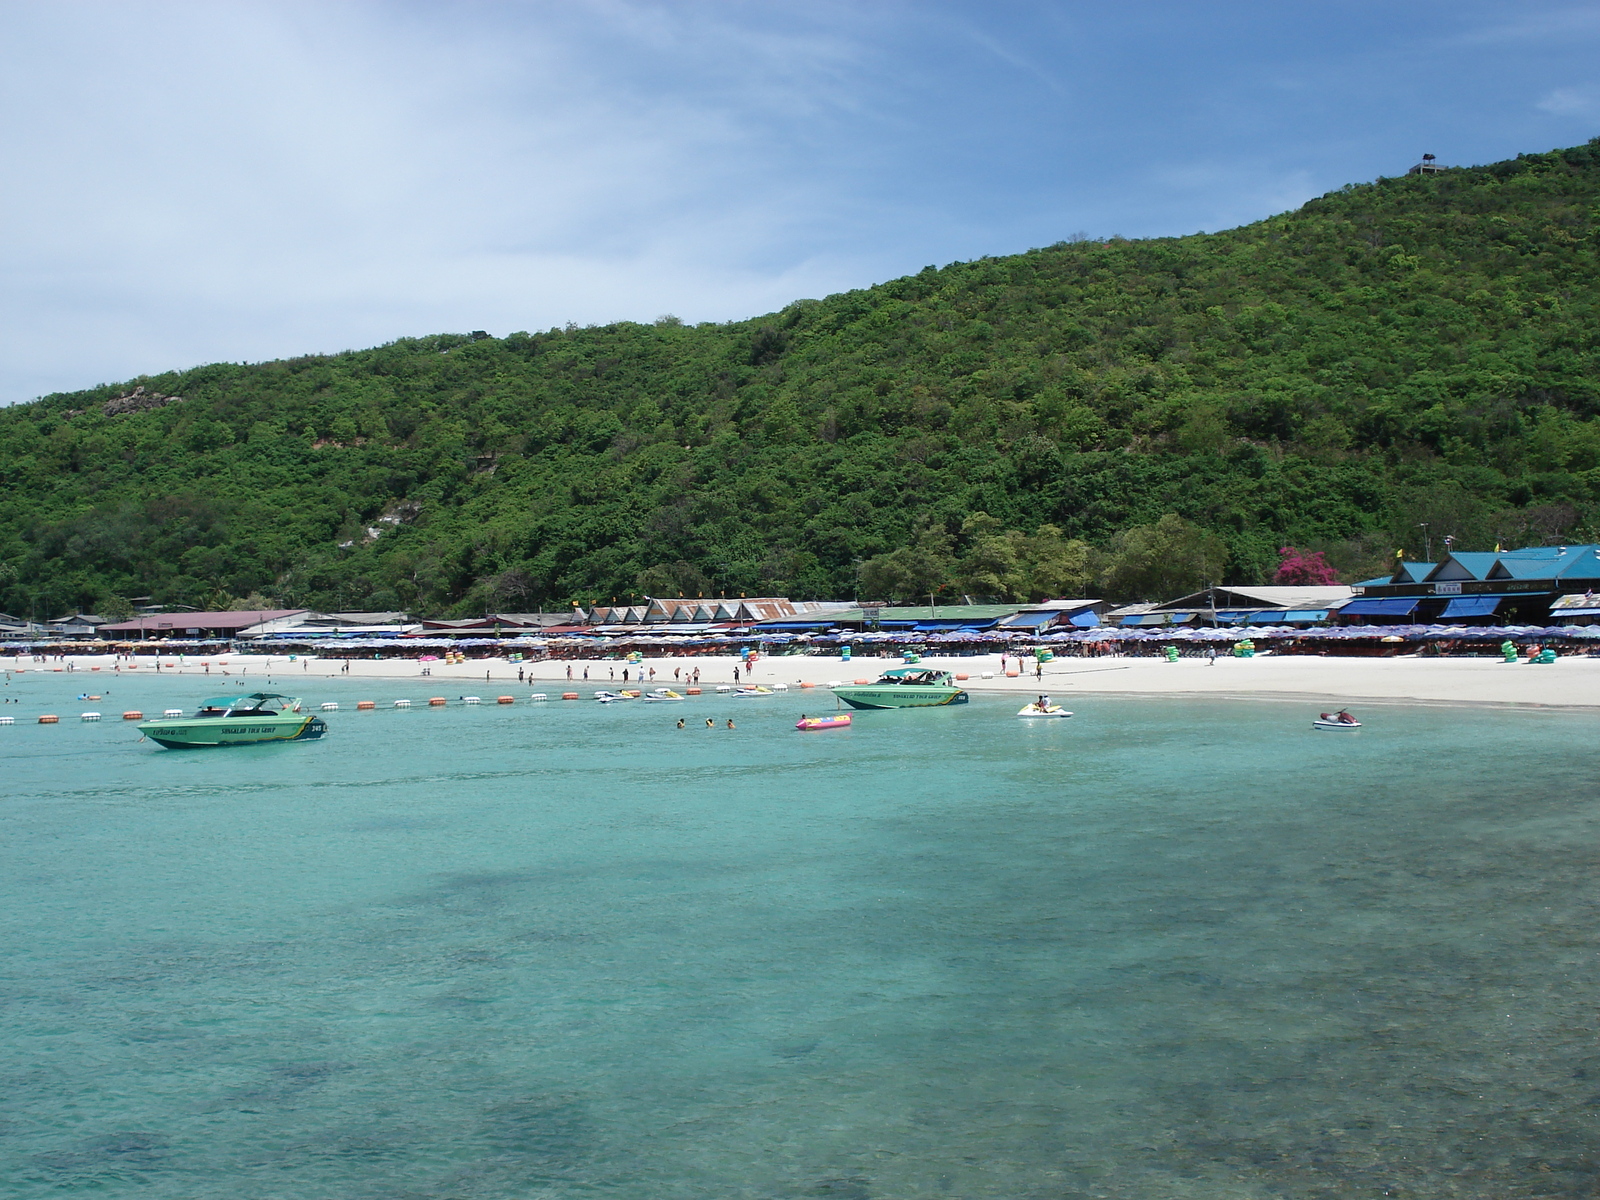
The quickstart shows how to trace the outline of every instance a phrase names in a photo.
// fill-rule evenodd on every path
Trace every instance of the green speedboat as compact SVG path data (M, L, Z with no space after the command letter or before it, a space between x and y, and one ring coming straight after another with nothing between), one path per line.
M137 727L143 735L168 748L192 748L312 739L321 737L326 731L326 724L320 717L302 712L300 699L277 694L259 692L242 696L220 697L204 701L192 717L145 721Z
M968 693L956 685L950 672L922 667L908 667L886 671L874 684L833 687L833 694L855 708L869 709L937 706L968 703Z

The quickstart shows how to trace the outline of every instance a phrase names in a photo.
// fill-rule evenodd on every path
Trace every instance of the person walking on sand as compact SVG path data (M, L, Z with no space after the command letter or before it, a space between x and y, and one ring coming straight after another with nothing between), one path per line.
M1214 646L1207 648L1206 655L1208 663L1208 666L1214 666L1216 659L1216 651Z

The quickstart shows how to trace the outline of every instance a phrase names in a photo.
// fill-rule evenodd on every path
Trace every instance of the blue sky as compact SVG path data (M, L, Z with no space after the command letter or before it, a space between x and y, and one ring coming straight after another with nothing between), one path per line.
M1347 183L1401 172L1427 150L1461 165L1578 143L1600 133L1600 3L1081 2L499 3L7 2L0 14L0 403L203 362L333 351L438 331L534 329L674 314L692 322L734 319L951 261L1048 244L1076 234L1154 236L1234 227Z

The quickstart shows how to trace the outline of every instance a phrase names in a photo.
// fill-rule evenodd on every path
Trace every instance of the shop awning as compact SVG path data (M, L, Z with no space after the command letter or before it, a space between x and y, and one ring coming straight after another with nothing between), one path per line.
M1005 622L1004 628L1036 628L1049 623L1061 614L1055 611L1020 613Z
M1100 624L1099 618L1092 609L1074 614L1070 619L1070 624L1080 628L1097 628Z
M1420 602L1420 597L1391 597L1389 598L1358 598L1347 603L1339 610L1341 616L1406 616L1412 613Z
M1121 626L1125 627L1136 626L1157 626L1182 624L1192 620L1195 614L1191 613L1146 613L1122 617Z
M1450 599L1439 619L1465 618L1489 615L1495 612L1501 598L1492 596L1463 596Z

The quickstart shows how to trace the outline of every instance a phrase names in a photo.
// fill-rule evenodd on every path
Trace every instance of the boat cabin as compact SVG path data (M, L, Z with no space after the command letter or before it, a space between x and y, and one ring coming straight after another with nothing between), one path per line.
M877 682L883 684L950 686L954 682L949 671L923 668L900 668L884 672Z

